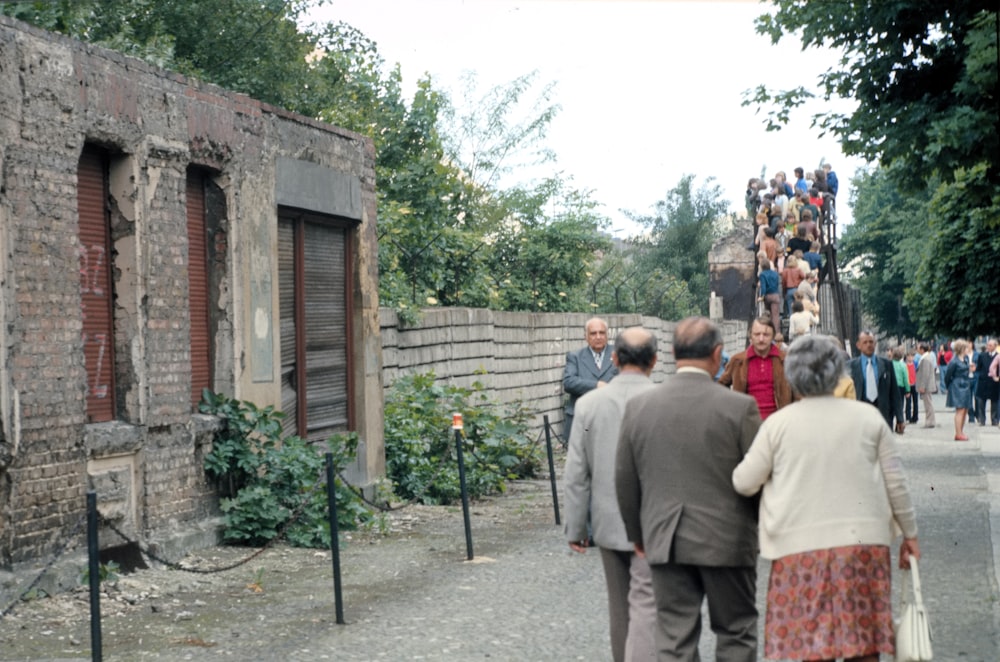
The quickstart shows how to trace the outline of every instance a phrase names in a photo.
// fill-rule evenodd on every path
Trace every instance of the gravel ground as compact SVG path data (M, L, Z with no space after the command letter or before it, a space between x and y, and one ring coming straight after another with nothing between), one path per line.
M507 495L477 501L470 506L474 557L468 562L461 507L412 506L389 515L387 534L347 532L341 552L345 625L336 625L331 553L279 546L236 569L206 576L161 568L139 570L105 586L101 606L103 655L105 660L207 660L222 657L243 660L278 660L346 659L350 660L595 659L594 650L607 651L607 634L603 625L578 632L581 622L604 623L603 578L597 553L571 556L555 523L548 481L525 481L512 484ZM82 586L74 592L24 603L0 623L0 660L44 660L87 659L90 655L88 592ZM183 562L194 567L222 566L251 554L252 549L216 546L190 555ZM560 651L573 639L584 653L568 659ZM525 649L537 651L538 658L524 658ZM594 599L578 600L581 593Z

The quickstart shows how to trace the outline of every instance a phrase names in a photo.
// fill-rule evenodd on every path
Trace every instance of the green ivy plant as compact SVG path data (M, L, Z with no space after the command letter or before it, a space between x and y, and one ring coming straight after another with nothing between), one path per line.
M291 545L303 547L330 547L327 491L321 480L325 477L325 451L297 436L281 438L283 413L270 406L261 408L250 402L236 400L205 389L199 409L204 413L220 417L224 423L215 436L212 449L205 459L205 471L216 481L223 497L220 503L225 521L224 540L237 544L259 546L275 538L286 524L285 537ZM353 529L371 519L372 514L364 504L339 478L335 478L338 528ZM332 436L326 444L338 471L354 458L358 442L357 433L352 432Z
M504 491L508 480L534 476L541 463L540 450L528 436L529 412L519 403L504 405L491 401L482 384L477 381L469 388L438 383L433 372L403 376L392 384L385 402L385 440L387 473L399 498L417 498L427 504L449 504L460 498L460 486L454 432L451 427L453 412L463 413L464 422L463 448L468 494L473 498Z

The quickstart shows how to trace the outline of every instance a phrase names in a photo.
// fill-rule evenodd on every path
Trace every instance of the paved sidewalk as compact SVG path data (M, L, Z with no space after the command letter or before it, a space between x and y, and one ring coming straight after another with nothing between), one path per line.
M440 582L432 582L425 595L402 595L380 615L321 637L316 650L332 649L352 659L445 660L607 660L609 651L601 569L597 554L575 555L568 553L558 526L525 529L509 550L483 550L495 560L478 565L459 564L443 570ZM926 429L914 424L898 437L917 509L924 562L921 566L924 594L933 626L936 659L990 662L1000 660L997 547L1000 542L1000 428L968 426L970 442L953 442L952 411L944 409L944 397L938 398L938 428ZM758 600L762 615L768 574L766 561L759 565ZM714 658L713 643L706 616L701 656L708 661ZM367 632L376 626L385 636L376 643ZM896 575L895 590L898 599L901 575Z

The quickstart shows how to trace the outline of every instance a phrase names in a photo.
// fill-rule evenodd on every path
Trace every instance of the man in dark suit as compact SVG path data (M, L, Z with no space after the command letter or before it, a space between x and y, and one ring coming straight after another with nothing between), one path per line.
M656 643L660 660L698 660L702 600L707 597L712 630L717 636L715 660L726 662L749 662L757 659L756 567L758 551L756 499L740 497L732 486L732 472L749 448L761 423L754 398L718 386L712 378L721 363L722 337L719 327L704 317L685 318L675 329L673 346L678 372L662 385L637 396L627 403L616 455L615 475L617 496L626 532L638 555L644 555L651 568L657 611Z
M997 425L1000 420L997 410L998 400L1000 396L1000 390L996 381L989 377L989 369L997 354L997 340L992 338L987 341L986 351L980 352L976 360L976 369L975 373L978 377L975 394L976 406L979 425L983 427L986 423L986 416L987 402L990 406L991 425Z
M889 426L892 427L893 417L897 421L895 431L900 434L904 431L902 394L897 384L894 367L889 360L875 355L875 340L873 334L867 331L861 331L856 342L860 355L850 361L850 372L854 383L857 400L870 403L877 407Z
M602 318L592 318L585 324L585 336L588 346L582 349L567 354L563 380L563 387L569 398L565 408L565 414L563 436L563 445L568 444L572 426L576 401L583 395L592 390L606 385L618 372L611 359L612 350L608 345L608 325Z

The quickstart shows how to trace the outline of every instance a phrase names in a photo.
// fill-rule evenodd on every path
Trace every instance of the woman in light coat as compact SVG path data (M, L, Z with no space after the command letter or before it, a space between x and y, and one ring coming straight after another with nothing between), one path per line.
M844 372L843 354L827 336L805 336L792 343L785 360L786 377L801 399L771 415L762 425L748 453L732 474L735 491L747 497L761 491L759 531L761 556L772 560L766 608L764 654L767 659L818 660L845 660L877 662L880 654L894 653L891 605L891 574L889 545L898 529L904 537L900 550L900 567L909 568L910 557L920 558L916 519L893 434L878 410L869 404L833 396L833 391Z
M962 339L957 339L952 344L953 356L945 371L944 382L947 393L946 406L955 408L954 424L956 441L968 441L968 437L964 433L964 426L968 412L972 405L972 379L975 368L975 364L970 361L972 350L972 344Z

